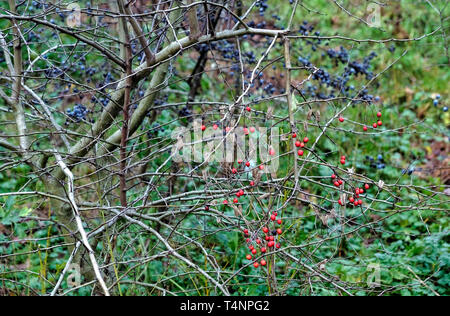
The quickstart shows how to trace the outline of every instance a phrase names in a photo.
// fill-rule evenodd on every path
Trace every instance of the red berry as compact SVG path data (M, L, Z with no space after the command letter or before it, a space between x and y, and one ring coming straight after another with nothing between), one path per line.
M209 211L210 207L209 209L209 206L205 206L205 211Z
M268 243L268 247L271 248L274 246L274 242L273 241L269 241Z
M246 162L245 166L246 164L246 167L250 167L250 162Z
M343 184L343 180L339 179L338 181L339 185L342 185Z
M341 155L341 160L345 160L346 158L347 157L343 155L342 157Z
M296 132L295 134L294 132L292 135L292 138L296 138L297 136Z
M261 250L262 253L266 253L266 251L267 251L265 247L262 247Z
M277 234L280 235L282 234L282 230L281 229L277 229Z
M259 267L259 263L257 262L256 262L253 264L255 268L258 268Z
M248 235L247 234L249 233L248 229L244 229L243 233L244 231L244 234Z
M360 188L359 190L359 194L363 194L364 192L364 190Z
M354 203L355 199L352 197L350 197L349 200L349 202Z
M281 246L278 242L276 245L277 250L278 249L282 248L281 247Z
M205 131L206 130L206 126L204 125L202 125L201 128L202 131Z
M250 239L248 237L246 240L247 243L250 243Z
M308 143L309 142L309 138L307 137L306 136L303 140L304 143Z
M298 153L299 156L303 156L304 155L304 151L303 150L299 150Z
M365 188L367 191L370 187L369 184L365 184Z
M358 206L358 201L355 201L354 204L356 206Z
M236 174L237 173L237 169L235 168L233 168L232 171L233 174Z
M257 250L255 249L253 249L252 252L253 255L256 255L257 254Z
M243 161L241 160L236 161L239 163L237 164L242 164Z
M301 146L301 142L300 141L296 141L295 144L296 147L300 147Z
M335 181L334 184L336 187L339 187L340 185L338 181Z
M269 240L272 241L274 241L274 236L269 236Z
M379 113L378 111L377 116L379 119L382 115L382 113L380 112Z
M373 123L373 128L377 128L378 126L378 124L377 123Z
M227 205L228 203L227 199L226 201L225 199L223 202L224 205Z
M247 260L251 260L252 258L252 256L248 254L246 257Z
M244 128L243 131L246 136L247 134L248 136L249 132L248 128Z
M254 186L255 184L255 182L254 181L250 181L250 186Z
M277 222L280 226L282 224L282 220L280 218L278 221L277 219Z
M261 240L259 239L257 239L256 242L258 245L261 244Z
M264 168L264 165L260 165L259 168L261 170L265 169Z
M343 165L345 165L346 161L344 160L342 160L339 162Z
M265 239L267 241L269 241L269 236L266 236Z
M345 121L346 120L342 117L340 117L339 120L341 123Z
M238 203L238 199L236 198L235 197L233 201L236 205Z
M261 261L261 266L266 266L267 263L266 262L263 258Z
M254 247L253 245L250 245L249 248L251 251L255 248Z
M239 191L239 195L242 196L245 194L243 190L242 189Z
M250 107L246 107L246 110L249 112L251 112L251 108Z
M269 231L270 230L266 227L265 227L262 229L264 233L268 233Z
M334 173L331 177L333 180L336 179L336 175Z
M213 127L214 130L217 130L218 129L218 125L216 124L214 124Z
M355 191L356 195L359 195L360 193L360 191L358 187Z
M367 126L364 126L363 129L365 131L367 131L368 130Z
M378 121L377 124L378 126L382 126L382 121Z
M255 128L254 127L250 127L250 132L253 133L255 132Z
M274 221L276 220L276 216L275 215L271 215L271 220Z
M270 149L269 151L269 155L274 156L275 154L275 150L274 149Z
M341 199L339 199L338 202L342 207L343 203L341 200Z

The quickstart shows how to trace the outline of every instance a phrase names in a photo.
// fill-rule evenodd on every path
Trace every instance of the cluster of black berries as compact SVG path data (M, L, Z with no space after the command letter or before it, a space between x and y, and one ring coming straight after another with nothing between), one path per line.
M264 29L267 25L266 21L264 21L257 23L254 21L250 21L248 24L249 27L255 28ZM245 37L244 38L245 40Z
M169 95L167 94L160 94L162 95L158 95L158 97L154 102L154 103L156 106L160 106L166 104L168 101Z
M96 98L94 95L91 99L91 102L95 104L100 103L100 104L102 107L106 107L108 105L110 98L110 96L108 95L104 97Z
M32 30L26 29L24 29L24 34L26 34L26 39L27 37L28 42L39 42L41 39L41 35L36 32Z
M45 70L44 73L47 79L48 78L57 78L59 77L64 78L65 76L65 69L64 69L53 67Z
M257 0L255 6L259 8L259 12L261 16L263 16L268 8L267 0Z
M347 50L342 46L341 46L339 50L329 49L326 52L329 58L333 59L335 61L336 67L339 63L346 64L349 62L349 54Z
M366 156L366 161L367 159L370 163L370 167L372 168L381 169L385 169L386 167L386 165L383 157L380 153L380 155L378 155L376 162L374 158L370 156Z
M434 106L437 106L439 103L441 97L438 93L438 95L436 95L433 101Z
M58 15L61 20L61 21L65 21L66 15L65 13L60 10L60 8L56 8L55 11Z
M402 171L402 175L409 174L407 175L411 175L417 170L413 167L409 167L411 168L403 169Z
M308 57L299 56L298 60L305 69L312 73L312 79L318 82L318 87L309 86L307 90L301 91L306 95L323 99L333 98L337 95L341 95L352 98L357 98L361 102L366 102L370 103L380 101L372 95L370 95L368 89L362 87L362 90L357 95L354 93L355 87L349 84L351 79L356 77L359 75L363 75L367 80L371 80L374 76L372 71L370 70L372 61L378 55L374 52L371 52L370 55L364 58L363 62L355 61L350 60L349 52L343 47L338 50L328 49L325 55L335 61L336 67L340 64L346 65L345 66L343 73L339 75L333 75L326 69L317 67L311 63ZM326 91L327 93L320 91Z
M110 73L112 72L108 72L103 74L104 80L103 84L105 85L109 85L107 84L114 82L115 80L112 74Z
M373 72L369 70L371 67L371 63L376 56L377 58L377 54L374 52L370 52L369 56L365 57L362 63L360 63L356 61L350 62L347 71L349 71L357 75L360 74L365 76L367 80L371 80L373 77Z
M164 132L164 128L158 123L154 123L151 127L147 132L147 136L150 138L153 138L159 135L158 134L160 131L161 133Z
M302 25L300 27L298 33L301 35L305 36L309 36L314 29L314 26L310 24L309 23L308 21L304 21ZM321 34L316 32L316 36L320 35Z
M179 117L184 118L182 117L187 117L190 121L192 118L192 111L188 108L187 107L183 107L178 113Z
M41 9L43 7L43 3L42 5L39 1L32 1L31 5L28 8L29 11L33 11L37 9ZM26 3L25 1L24 3Z
M202 44L197 44L195 47L198 52L200 53L204 53L208 52L210 48L210 44L206 43L200 43Z
M233 42L226 40L222 40L215 43L211 43L210 47L212 48L210 49L217 51L224 59L229 60L239 60L239 52L236 46ZM204 45L200 45L199 49L204 50L208 50L208 46L209 45L205 44Z
M376 52L372 52L361 61L355 60L351 60L350 55L347 49L342 46L337 49L328 48L323 50L322 57L327 57L334 61L335 66L343 65L344 68L342 73L336 75L331 73L329 69L318 67L311 62L311 57L305 53L298 57L299 64L312 74L312 79L319 84L316 86L309 86L301 92L311 97L315 97L322 99L334 98L338 95L358 99L356 103L363 102L371 103L380 101L369 94L369 90L363 87L359 94L355 94L355 87L349 83L351 80L355 80L357 76L363 76L368 80L373 79L374 75L371 69L373 61L377 56ZM311 36L315 27L305 20L298 31L302 36ZM309 39L305 42L310 46L312 51L315 52L321 43L320 38L315 39ZM321 32L317 31L313 35L319 37ZM326 41L323 45L328 46L330 42ZM302 46L299 50L303 50Z
M73 109L68 109L67 111L67 115L74 121L78 123L86 119L86 117L90 111L86 107L81 104L76 104ZM65 123L68 124L68 122Z
M438 94L434 97L433 102L433 104L436 108L439 104L441 99L441 95L439 94ZM448 108L449 107L445 106L441 109L445 112L448 112Z

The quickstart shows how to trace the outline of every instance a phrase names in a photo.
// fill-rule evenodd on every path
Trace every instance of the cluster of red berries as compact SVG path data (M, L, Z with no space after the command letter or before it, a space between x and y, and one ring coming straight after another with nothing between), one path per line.
M378 121L373 123L373 128L375 129L383 124L381 120L382 113L380 112L378 112L377 115ZM369 127L365 126L363 128L364 131L367 131Z
M352 205L356 206L360 206L363 205L363 201L360 198L360 194L362 194L365 192L364 189L361 188L356 188L355 190L355 194L348 199L348 202ZM365 184L364 188L365 188L365 190L371 189L370 188L369 184ZM344 202L340 199L339 198L338 202L342 207L344 204Z
M277 240L283 231L280 227L276 228L275 226L276 224L281 225L283 220L277 219L278 213L274 211L269 218L273 222L274 230L269 234L270 231L268 227L263 227L262 231L264 234L264 239L260 238L256 238L254 242L250 239L249 234L249 230L247 229L244 230L244 236L247 238L246 241L249 246L248 246L251 253L246 256L247 261L253 260L253 256L255 256L258 254L258 250L254 244L259 248L260 254L264 256L267 252L269 248L269 250L274 248L279 249L281 248L281 244ZM253 265L256 269L260 266L266 266L267 264L266 260L262 259L260 262L254 261Z
M249 135L249 133L253 133L257 130L253 127L249 127L251 128L244 127L243 131L245 135Z
M244 126L243 131L245 135L249 135L249 133L255 133L256 131L255 127L251 127L249 128L245 127ZM201 125L201 131L203 131L204 132L207 128L207 126L205 125ZM220 127L216 124L213 124L213 130L216 130ZM230 127L226 127L225 130L228 133L231 129Z
M244 195L245 195L245 193L243 189L241 189L236 193L236 197L233 199L233 203L235 204L239 203L238 197L239 198ZM232 168L231 171L232 174L236 174L238 173L238 169L236 168ZM249 183L249 184L251 187L255 186L255 183L252 179ZM224 204L222 205L228 205L229 203L229 201L225 199L222 203ZM244 164L246 167L250 167L251 165L249 161L248 161ZM264 168L264 165L260 165L258 168L261 170L265 169ZM238 160L238 164L242 166L243 162L242 160Z
M342 179L338 179L338 178L334 173L331 177L334 182L333 183L336 187L340 187L344 182Z
M244 195L245 195L245 194L244 190L240 189L236 194L236 196L233 200L234 205L235 204L239 203L238 197L239 198ZM223 205L227 205L229 204L228 200L224 199L226 200L223 200ZM254 182L252 180L250 183L251 186L254 186ZM206 210L210 210L208 209L210 208L206 209Z
M345 165L346 161L346 156L342 155L344 156L341 156L340 164L341 163L343 165Z
M304 148L306 143L310 142L308 137L305 137L302 142L298 140L295 142L295 146L298 148ZM299 149L297 153L298 153L299 156L303 156L304 155L304 151L301 149ZM297 138L297 134L295 133L293 133L292 136L293 138Z

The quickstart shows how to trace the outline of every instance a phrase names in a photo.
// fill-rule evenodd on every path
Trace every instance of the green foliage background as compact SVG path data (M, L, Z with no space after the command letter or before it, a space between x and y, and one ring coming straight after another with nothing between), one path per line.
M438 93L442 96L443 104L448 105L450 75L442 34L438 33L419 42L396 43L394 54L387 49L392 43L383 44L353 43L352 53L362 58L372 50L378 53L376 70L382 70L402 54L408 52L379 81L377 92L383 99L383 122L391 128L409 126L404 133L363 137L340 133L338 147L343 148L359 171L375 181L382 179L385 183L412 184L425 187L442 184L441 179L425 174L403 174L402 171L412 163L416 166L427 165L432 143L449 141L450 113L432 105L432 96ZM291 223L293 232L290 237L293 244L311 244L298 251L299 255L313 252L315 261L334 256L325 266L327 272L355 285L354 295L372 294L365 284L373 271L367 268L372 264L379 265L381 272L381 281L387 295L449 295L450 281L449 222L448 213L425 210L421 212L398 212L391 210L383 203L378 208L385 215L391 213L388 219L378 223L377 231L383 232L374 236L369 228L343 238L336 238L316 250L315 242L323 234L335 230L339 235L339 226L325 227L319 223L312 209L304 209L301 219ZM31 200L18 198L0 199L0 222L11 234L0 233L0 255L23 253L23 255L0 261L0 288L9 288L9 294L45 294L51 287L46 280L53 282L63 267L68 255L65 247L51 247L65 243L63 238L45 238L59 233L53 217L40 228L35 221L22 221L25 216L40 216L33 211L48 202L38 198ZM375 28L361 27L360 23L344 14L325 0L306 1L310 7L320 11L321 15L302 9L298 10L295 22L300 23L304 20L314 23L323 35L340 35L361 39L380 39L393 38L406 34L411 38L432 32L442 22L425 1L400 1L382 10L382 31ZM154 283L164 277L168 270L178 271L178 277L169 279L173 290L192 295L206 295L217 294L201 288L208 283L202 276L185 274L186 267L165 258L147 264L136 270L131 277L138 277L148 283ZM246 252L241 233L224 231L204 238L201 242L214 252L219 263L232 273L243 265ZM25 186L29 190L38 190L42 185L35 181L27 184L29 170L22 166L2 172L0 159L0 193L16 191ZM220 75L208 74L202 77L202 99L212 101L228 100L230 93ZM247 267L245 279L238 276L232 282L235 286L234 295L267 295L267 286L257 277L251 278L253 271ZM314 281L309 288L293 281L285 293L289 295L338 295L333 287ZM188 91L189 87L180 78L194 67L195 61L186 54L177 58L177 70L181 77L171 79L171 89ZM157 135L162 138L169 136L171 128L177 126L170 111L163 111L156 121L167 129ZM284 20L289 18L290 7L287 1L269 1L269 12L276 13ZM120 286L120 295L151 295L157 293L148 289L126 284L126 279ZM361 121L377 112L376 107L364 111L356 106L345 115L356 121ZM202 230L206 224L194 217L189 217L182 223L182 229L188 231ZM377 157L381 153L388 167L379 171L369 167L365 156ZM279 261L279 268L287 279L303 271L286 269L283 262ZM127 253L125 239L116 251L124 250L122 260L132 258L136 253ZM183 102L185 97L176 93L167 95L169 102ZM318 145L325 151L337 149L332 143L323 142ZM68 293L72 295L89 295L88 287ZM325 196L324 188L311 186L309 191ZM417 198L405 192L404 206ZM293 59L304 53L294 43ZM102 57L95 58L92 54L88 63L101 64ZM344 41L333 41L333 47L350 45ZM192 258L201 257L192 246L189 254ZM312 174L327 175L327 170L310 170ZM163 155L152 163L157 166L168 157ZM291 215L299 210L292 205L285 212ZM11 244L11 238L34 240ZM148 241L142 236L133 242L143 245ZM18 271L23 264L27 271L11 273L12 265ZM269 104L260 102L254 109L264 109ZM0 21L0 28L7 28L8 21ZM448 32L448 19L442 24ZM192 183L186 183L187 187L195 188ZM286 174L289 170L280 170L280 174ZM283 108L277 108L283 116ZM33 290L20 284L28 284ZM59 58L50 54L49 58Z

